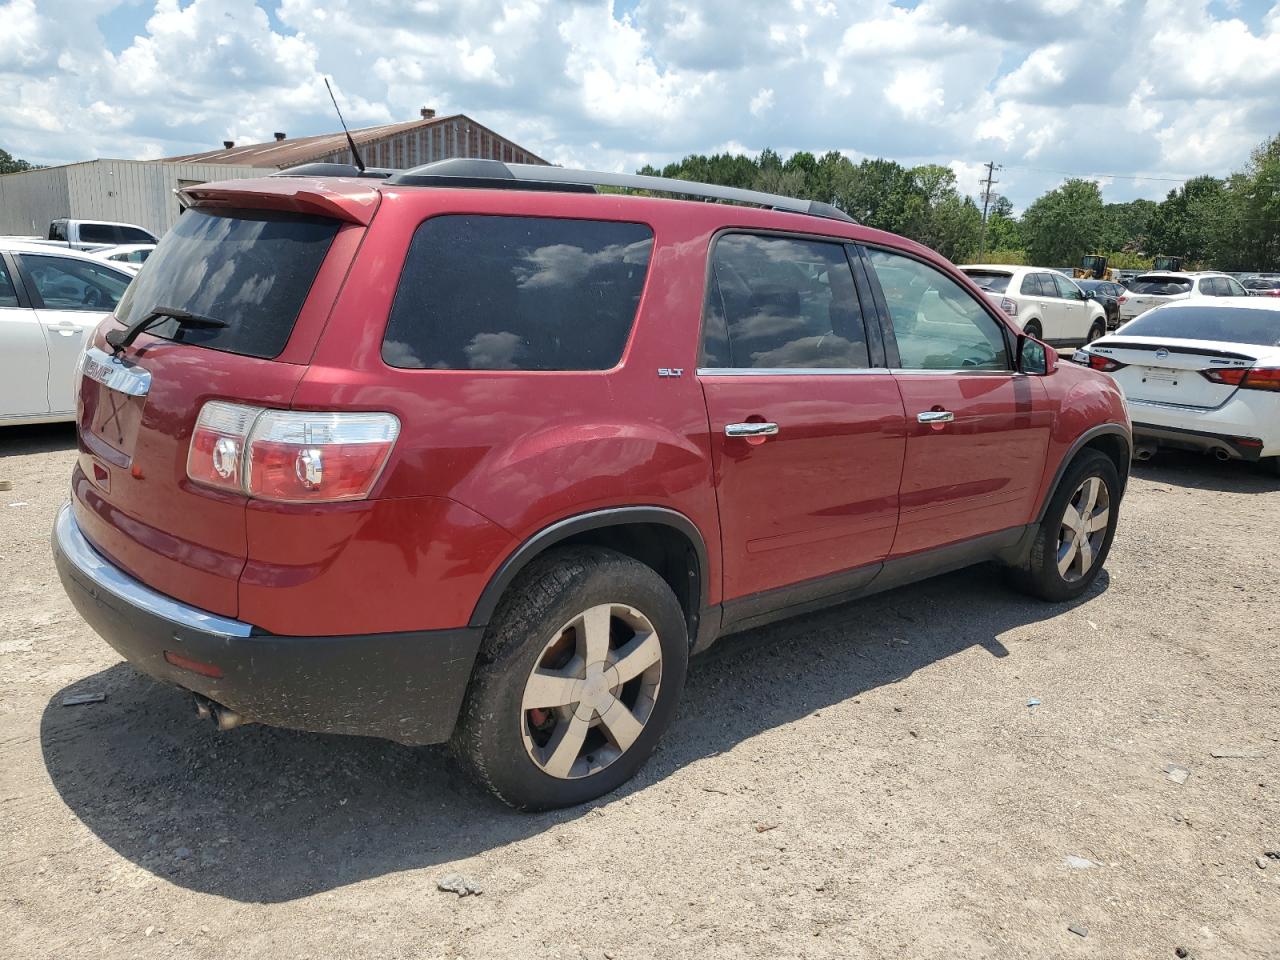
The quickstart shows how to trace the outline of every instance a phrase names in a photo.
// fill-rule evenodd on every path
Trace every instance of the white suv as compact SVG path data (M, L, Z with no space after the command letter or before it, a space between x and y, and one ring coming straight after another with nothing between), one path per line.
M1007 314L1015 319L1027 334L1056 346L1073 346L1091 342L1106 333L1105 311L1102 305L1088 298L1084 291L1070 279L1056 271L1045 268L1004 265L967 265L959 268Z
M1213 272L1152 272L1140 275L1128 284L1128 293L1118 298L1120 322L1124 323L1152 308L1180 300L1204 297L1245 297L1251 294L1237 279L1225 274Z

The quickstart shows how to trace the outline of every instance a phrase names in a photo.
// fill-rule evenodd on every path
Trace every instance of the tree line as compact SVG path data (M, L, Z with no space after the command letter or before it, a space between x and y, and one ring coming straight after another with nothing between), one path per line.
M1075 265L1084 254L1105 253L1116 267L1148 268L1154 255L1182 256L1188 265L1234 271L1280 270L1280 138L1280 134L1257 146L1242 169L1225 178L1201 175L1169 191L1165 199L1105 203L1097 182L1075 177L1039 197L1017 217L1008 198L992 195L983 243L981 210L972 198L961 193L951 169L933 163L909 168L883 157L853 162L836 150L820 155L802 150L785 159L771 148L754 157L740 154L693 155L659 169L645 165L638 173L705 182L834 203L864 225L897 233L931 247L955 262L973 262L982 245L984 261L1059 266Z

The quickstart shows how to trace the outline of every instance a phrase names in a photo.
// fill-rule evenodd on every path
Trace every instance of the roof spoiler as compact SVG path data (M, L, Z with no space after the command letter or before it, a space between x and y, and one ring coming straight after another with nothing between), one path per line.
M506 163L495 160L455 158L439 161L396 173L387 179L388 184L464 188L497 188L567 192L595 192L600 187L628 190L638 190L711 200L740 203L854 223L854 219L832 204L736 188L654 176L566 169L554 166Z

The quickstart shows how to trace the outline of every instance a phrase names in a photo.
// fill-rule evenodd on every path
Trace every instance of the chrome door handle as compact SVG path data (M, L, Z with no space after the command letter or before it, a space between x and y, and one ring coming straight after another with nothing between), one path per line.
M928 424L944 423L953 422L955 418L954 413L947 411L926 411L918 414L917 417L918 422Z
M62 334L64 336L72 336L81 332L81 328L72 323L63 323L59 324L46 324L48 330Z
M778 424L770 422L745 422L743 423L733 423L725 425L725 435L729 437L746 437L769 436L778 434L779 430Z

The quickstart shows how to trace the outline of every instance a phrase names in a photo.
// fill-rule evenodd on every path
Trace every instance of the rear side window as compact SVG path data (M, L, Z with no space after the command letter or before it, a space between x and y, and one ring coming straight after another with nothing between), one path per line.
M653 235L649 227L636 223L528 217L446 215L427 220L415 231L391 311L381 353L387 365L403 368L497 370L603 370L615 366L620 360L635 318L652 253Z
M10 277L4 260L0 258L0 307L19 307L15 287Z
M714 247L705 309L703 354L699 366L715 368L791 368L820 369L869 367L866 333L852 273L842 244L786 238L731 234L721 237Z
M226 321L226 328L179 328L175 321L163 320L147 330L156 336L233 353L263 358L275 357L284 349L302 306L339 227L339 222L325 218L260 211L230 211L214 214L195 209L189 210L156 248L121 303L116 316L126 324L141 319L159 307L173 307Z
M1190 278L1160 277L1140 277L1133 281L1128 288L1131 293L1142 295L1176 295L1190 293L1194 281Z
M79 228L79 241L86 243L118 244L124 241L119 240L120 229L114 225L104 224L96 224L82 223Z
M140 228L125 225L121 225L116 228L120 239L116 243L123 244L152 244L156 242L155 237Z

